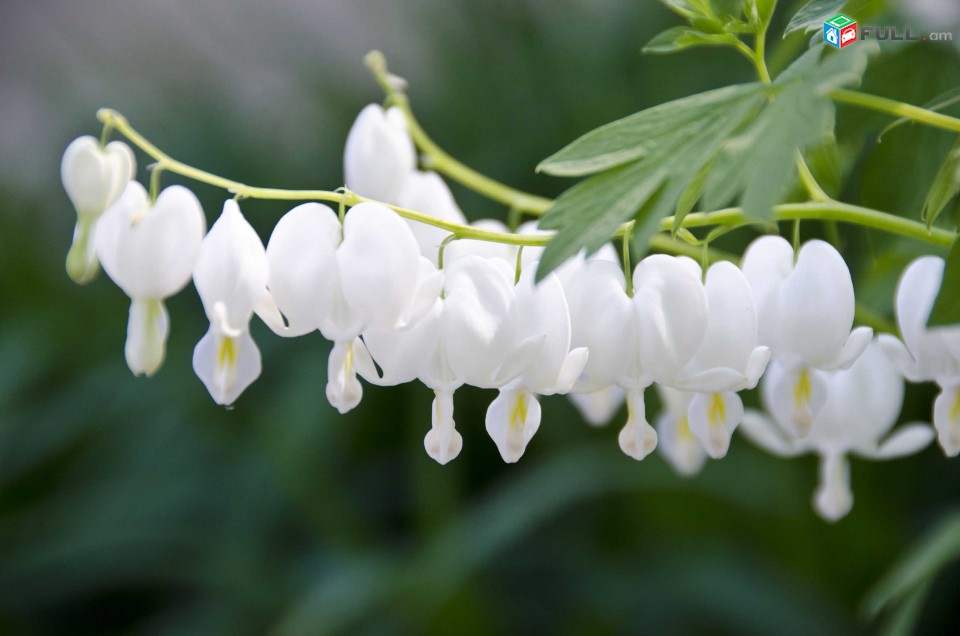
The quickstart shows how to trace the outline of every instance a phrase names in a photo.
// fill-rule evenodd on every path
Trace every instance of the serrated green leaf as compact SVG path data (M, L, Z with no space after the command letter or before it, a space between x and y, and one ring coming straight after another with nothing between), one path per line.
M662 148L674 148L678 139L687 139L704 127L706 122L718 114L722 116L746 103L755 101L765 88L759 84L747 84L727 87L662 104L600 127L584 135L542 162L536 170L556 176L582 176L607 170L658 152Z
M947 108L956 103L960 102L960 87L956 87L941 94L929 102L921 106L926 109L937 112ZM895 128L899 126L912 121L908 118L905 117L897 119L886 126L877 136L877 141L880 142L883 136Z
M952 147L940 168L926 196L920 217L926 222L927 226L931 227L946 206L960 191L960 137Z
M681 226L684 219L690 212L701 197L708 177L712 167L712 161L704 165L687 185L681 194L677 201L674 212L674 221L671 233L675 236Z
M640 254L645 253L649 236L659 228L660 220L675 210L677 201L702 169L719 151L721 145L757 108L765 99L764 87L753 86L741 99L728 101L723 108L713 108L699 113L695 125L671 126L669 120L662 121L660 128L669 131L641 157L625 165L617 166L578 184L559 197L541 220L539 227L558 230L545 249L537 274L540 279L558 265L584 247L591 253L605 243L621 224L632 219L636 221L632 236Z
M954 325L960 322L960 242L954 241L946 260L942 282L927 323L927 327Z
M776 4L776 0L743 0L743 12L747 17L757 32L763 32L771 20Z
M660 54L671 53L697 46L735 45L737 38L729 33L705 33L686 26L679 26L663 31L648 42L642 49L644 53L653 53Z
M790 20L783 34L783 38L796 31L811 31L823 28L823 22L836 14L841 12L847 0L812 0L798 10Z
M771 220L773 206L782 201L788 192L795 176L796 151L808 149L832 137L835 119L835 107L828 93L834 88L858 81L866 66L866 58L874 47L862 47L860 51L851 55L831 55L823 57L823 45L806 52L777 79L773 86L770 100L761 113L737 136L727 142L714 170L707 181L704 198L708 207L721 207L738 197L747 216L763 220Z

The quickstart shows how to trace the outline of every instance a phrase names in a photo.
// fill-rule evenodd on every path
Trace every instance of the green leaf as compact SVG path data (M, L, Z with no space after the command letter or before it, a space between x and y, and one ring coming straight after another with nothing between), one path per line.
M705 33L686 26L677 26L662 32L649 41L643 48L643 53L655 53L660 54L671 53L697 46L712 45L736 45L737 37L728 33Z
M944 273L939 292L932 309L927 323L927 327L953 325L960 322L960 242L955 241L946 259Z
M743 12L748 18L751 24L758 33L764 31L769 24L775 8L776 0L744 0L743 7Z
M707 182L704 197L707 207L721 207L738 198L747 216L762 220L771 220L773 207L788 194L796 173L796 151L816 146L832 137L835 119L835 108L828 91L840 86L857 82L865 69L867 56L876 47L863 47L849 54L823 56L823 45L809 50L784 72L773 85L770 101L759 115L738 135L727 142Z
M928 227L931 227L952 198L960 192L960 136L957 141L951 149L940 168L926 196L921 213L921 218L926 221Z
M714 117L737 111L744 103L754 103L765 88L757 83L727 87L672 101L643 111L600 127L586 134L540 163L537 170L556 176L582 176L607 170L644 157L677 150L680 141L695 137Z
M539 223L542 228L558 230L543 253L537 275L540 279L582 248L591 253L604 244L622 223L634 219L633 241L642 255L650 235L659 228L660 220L675 210L677 201L704 167L719 151L721 145L765 100L765 86L756 84L723 89L662 105L603 127L585 136L544 162L541 167L553 174L581 175L606 170L574 186L558 198Z
M960 102L960 87L956 87L945 92L935 98L921 107L934 111L940 111L956 103ZM883 136L893 129L905 123L911 122L910 118L902 117L892 122L883 129L877 136L877 141L880 142Z
M704 165L701 169L689 183L678 199L674 212L674 221L672 229L672 233L675 237L680 228L685 217L690 213L697 202L701 197L712 166L712 162Z
M822 22L841 12L847 0L812 0L798 10L790 20L783 34L783 38L796 31L811 31L824 28Z

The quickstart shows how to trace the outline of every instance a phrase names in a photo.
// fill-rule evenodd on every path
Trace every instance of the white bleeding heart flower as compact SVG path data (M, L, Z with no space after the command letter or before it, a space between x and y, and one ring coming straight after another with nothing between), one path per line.
M229 199L224 205L222 213L202 242L193 274L193 279L210 323L208 331L195 347L192 366L217 404L231 405L261 373L261 358L259 350L249 333L249 324L254 312L260 313L269 324L274 320L271 300L266 286L268 278L268 262L261 239L244 217L235 201Z
M77 213L77 219L72 244L67 257L66 268L71 279L80 284L91 281L96 275L98 266L95 250L96 241L95 234L97 221L101 214L119 198L135 175L136 165L134 154L125 143L118 141L111 142L102 147L97 139L91 136L83 136L71 142L64 153L61 163L61 177L63 185Z
M690 429L713 459L719 459L726 455L735 428L739 425L743 412L743 404L736 392L745 389L752 389L757 385L770 357L770 349L765 346L758 346L757 314L750 285L741 270L730 262L718 262L708 269L704 286L708 302L708 322L705 336L693 358L685 366L676 384L678 388L697 393L691 397L687 418Z
M395 212L379 204L365 203L355 206L347 213L342 229L336 214L327 206L317 203L307 203L291 209L275 227L266 251L270 266L269 288L272 297L289 324L286 328L275 329L280 335L297 336L319 329L325 338L334 342L328 365L327 398L343 414L355 407L363 395L357 376L357 356L366 356L361 343L359 349L355 346L358 336L367 329L394 330L408 325L428 311L439 293L441 278L435 267L421 255L411 230Z
M363 340L372 359L362 355L357 357L358 373L374 384L391 385L418 379L435 392L432 413L432 425L423 442L428 454L439 463L444 464L455 458L462 448L462 438L456 430L453 415L453 393L464 384L485 388L499 388L516 379L543 346L544 339L542 335L519 340L511 311L514 299L514 270L502 260L466 255L445 266L443 272L443 291L426 314L406 330L370 329L364 333ZM382 376L373 365L373 359L380 366Z
M657 450L662 454L674 471L679 475L687 477L695 475L700 472L707 458L703 445L691 429L688 415L692 400L696 394L656 385L661 399L662 409L657 418L656 427L658 438Z
M913 382L935 381L942 389L934 404L933 419L939 442L945 454L952 457L960 454L960 326L938 327L927 327L927 322L940 289L945 265L942 257L924 256L913 261L902 274L897 290L895 307L897 320L903 341L886 334L879 336L880 343L888 357L895 363L906 378Z
M826 402L827 388L816 371L849 368L867 347L872 337L872 328L860 327L852 330L855 305L854 292L849 270L837 250L827 243L817 240L806 242L794 258L793 246L780 237L764 236L751 243L743 258L743 271L752 288L757 307L760 343L770 347L772 356L788 372L781 377L781 385L775 391L779 399L789 404L791 409L791 429L796 437L803 437L808 433L817 412Z
M151 204L142 185L131 181L117 201L106 210L97 222L96 252L106 273L131 299L125 353L127 364L135 375L153 375L163 363L169 327L169 317L163 301L181 290L189 282L206 226L201 205L192 192L181 186L172 186L161 191L155 203Z
M774 388L788 371L776 361L771 363L761 384L763 401L772 418L756 411L746 411L741 428L753 442L773 453L782 456L793 456L809 452L820 455L820 484L814 496L814 507L823 518L833 522L846 515L852 507L853 499L849 478L849 455L878 460L902 457L923 450L933 439L934 433L929 425L916 423L904 425L889 433L900 413L904 393L903 378L877 345L873 344L846 370L822 372L831 387L823 406L815 415L808 435L800 440L792 435L791 409L779 401Z
M624 274L616 264L601 260L589 261L570 284L569 302L572 327L572 347L588 347L590 354L578 389L589 392L615 383L625 390L628 409L628 421L619 435L620 449L635 459L642 459L656 447L657 433L645 419L643 390L654 382L670 386L676 384L682 369L695 355L706 332L708 317L707 297L696 266L690 259L654 254L642 260L633 271L633 297L627 296Z
M540 406L536 396L568 392L578 378L588 358L587 348L570 349L571 330L568 307L562 286L556 275L550 274L539 283L535 283L536 263L532 263L529 268L525 268L516 286L511 315L516 344L541 340L539 354L529 362L517 378L501 388L498 397L491 403L486 415L486 430L496 444L504 460L509 463L517 462L540 425Z
M344 153L344 174L346 187L359 195L386 203L398 204L408 176L415 171L417 158L413 143L409 136L403 114L397 106L385 110L379 105L371 103L361 111L350 130L346 141Z
M466 224L466 219L457 205L449 188L440 176L433 172L414 171L408 175L398 201L400 207L426 214L441 220L459 224ZM450 232L428 224L412 220L406 220L420 248L421 255L436 265L440 246Z

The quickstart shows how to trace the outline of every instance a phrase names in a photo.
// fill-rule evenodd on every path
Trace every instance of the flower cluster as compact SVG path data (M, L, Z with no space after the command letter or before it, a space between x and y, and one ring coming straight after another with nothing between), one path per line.
M454 420L454 392L465 384L499 391L486 412L486 429L506 462L517 462L541 425L540 395L568 394L590 423L605 424L626 401L628 419L618 435L622 452L639 461L658 448L678 474L697 474L707 458L724 458L738 426L758 445L782 456L814 451L821 456L821 483L813 501L824 518L838 519L852 507L847 455L884 459L920 451L934 438L930 425L910 423L889 434L902 406L904 381L934 380L943 388L932 415L942 448L950 456L960 453L960 327L927 329L925 325L943 273L942 259L922 257L906 270L897 295L897 316L904 341L854 325L854 290L848 268L834 246L814 239L798 248L777 236L764 236L750 244L740 267L724 261L704 270L689 258L654 253L626 272L610 244L591 256L581 253L536 283L535 275L542 248L451 237L450 231L400 217L390 206L414 210L450 223L467 223L441 176L420 170L402 111L369 105L360 114L347 138L344 160L346 188L367 200L344 214L316 201L299 205L282 216L265 247L232 198L208 232L201 205L188 189L176 185L150 194L134 180L134 155L122 141L103 145L90 136L73 141L63 157L62 180L79 217L67 269L78 283L91 280L99 265L131 299L125 354L132 373L151 375L162 365L170 321L163 302L193 280L211 326L194 349L193 368L217 404L231 405L261 373L261 356L248 328L255 313L278 335L294 338L317 330L332 343L325 396L343 414L357 406L363 395L359 377L376 386L419 381L435 392L424 448L441 465L457 457L463 445ZM656 384L664 407L653 428L646 419L645 391ZM738 393L759 385L767 413L745 409ZM480 220L473 227L506 231L499 221ZM518 234L540 234L533 221L517 228Z

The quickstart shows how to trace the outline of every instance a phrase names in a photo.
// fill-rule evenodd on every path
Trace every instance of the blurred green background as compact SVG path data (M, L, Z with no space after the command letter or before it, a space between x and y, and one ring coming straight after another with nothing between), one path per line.
M72 137L99 133L95 108L114 106L157 145L183 161L250 184L333 189L342 184L341 151L349 126L362 105L382 98L360 60L372 47L384 50L394 71L410 80L413 107L434 139L468 164L513 185L546 195L557 195L568 183L534 174L536 162L587 130L650 105L752 77L748 63L727 50L700 49L668 57L641 56L642 44L679 20L656 2L636 0L327 1L295 0L4 0L0 12L0 634L642 633L675 634L848 634L877 629L859 614L865 593L928 531L960 510L960 464L933 447L909 459L878 464L853 460L854 510L837 525L825 524L811 510L817 460L770 458L736 435L730 455L690 481L674 476L657 454L638 464L622 454L615 440L622 412L607 429L588 428L563 397L544 400L542 428L518 465L504 465L482 426L491 391L457 391L457 422L466 442L460 458L442 468L422 450L432 396L422 385L369 389L357 410L340 417L323 399L328 344L317 334L293 341L278 339L257 321L252 330L264 356L264 374L229 411L215 405L191 370L191 351L207 324L192 286L168 303L173 323L166 365L153 380L132 378L122 355L128 299L104 277L84 289L70 283L62 266L75 219L59 181L59 157ZM884 117L841 108L836 152L818 168L824 181L841 183L842 198L918 219L921 201L952 141L949 133L903 125L876 143ZM960 57L951 45L889 43L867 73L865 90L919 104L960 83ZM898 272L928 246L841 227L844 250L862 301L888 319ZM952 0L923 0L901 12L880 2L858 3L853 16L960 33L960 11ZM920 611L920 632L954 634L960 621L960 568L942 569ZM782 2L770 41L775 71L807 45L804 35L783 42L778 35L797 2ZM265 240L285 206L249 200L242 207ZM902 420L929 420L933 388L910 386ZM505 216L501 208L455 187L467 217ZM213 221L224 192L191 183ZM739 250L753 235L746 229L721 246Z

